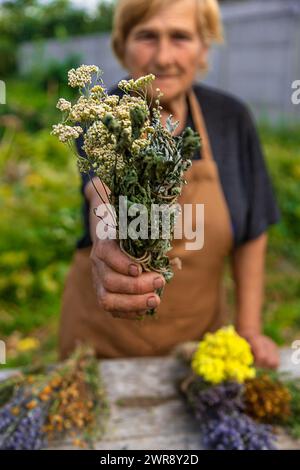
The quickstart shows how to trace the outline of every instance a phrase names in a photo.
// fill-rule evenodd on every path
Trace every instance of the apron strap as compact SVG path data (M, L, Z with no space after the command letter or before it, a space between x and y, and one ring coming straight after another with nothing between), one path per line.
M188 92L188 98L193 119L196 129L200 136L202 141L201 151L203 159L212 160L214 159L208 135L206 126L205 124L203 115L200 104L197 98L193 89Z

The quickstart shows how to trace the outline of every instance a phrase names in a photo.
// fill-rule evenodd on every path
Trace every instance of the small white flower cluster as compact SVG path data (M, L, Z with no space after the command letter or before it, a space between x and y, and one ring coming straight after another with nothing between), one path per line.
M83 131L82 127L76 126L72 127L67 125L61 124L57 124L59 125L54 125L51 134L57 136L61 142L68 142L69 140L78 138Z
M141 77L136 80L131 79L129 80L121 80L118 85L119 88L127 93L133 91L139 91L142 89L144 89L155 80L155 75L151 74L149 74L149 75Z
M103 94L104 96L106 92L105 88L99 85L95 85L90 91L91 96L98 99L103 97Z
M115 110L114 114L113 114L115 118L117 118L119 122L121 122L124 129L128 134L130 136L132 132L130 114L130 108L124 104L121 100L120 104Z
M150 140L145 138L140 138L142 139L137 139L133 141L131 148L132 154L134 155L138 155L141 150L145 148L150 144Z
M89 157L91 157L94 159L103 156L106 152L110 153L114 152L116 141L115 136L111 135L104 124L100 121L96 121L90 126L85 135L85 140L83 148Z
M137 97L124 94L120 101L120 104L127 106L133 107L133 105L139 106L140 107L144 110L147 115L149 115L149 109L146 101L140 97Z
M87 98L84 96L80 96L77 102L73 107L70 113L69 117L72 121L77 122L83 122L91 120L99 119L107 112L107 108L101 104L100 104L95 100Z
M115 95L108 95L105 99L105 105L109 106L111 110L112 110L118 106L120 100L119 96Z
M95 73L98 75L100 71L99 67L98 67L94 65L82 65L76 69L71 69L68 73L68 83L71 87L76 88L74 87L84 88L86 85L91 84L93 74Z
M57 104L57 108L68 113L62 124L54 125L52 134L58 136L61 142L67 142L72 139L77 139L85 128L83 149L87 157L86 163L79 159L79 166L86 169L90 166L103 180L108 186L113 177L115 171L120 177L125 167L125 157L119 149L116 136L104 125L104 119L108 114L117 123L121 125L121 132L128 149L132 156L137 156L146 147L150 144L150 137L155 131L150 122L150 111L144 93L147 86L156 78L153 74L135 80L121 81L118 86L126 93L121 98L116 95L108 95L100 78L100 71L98 67L81 65L78 69L72 69L68 72L69 86L84 88L76 103L73 104L61 97ZM131 112L137 107L145 117L145 121L137 138L132 136L132 118ZM91 83L94 72L97 74L97 80L92 88L85 86ZM137 92L138 96L132 96L129 91Z
M148 117L143 130L145 133L145 127L150 128L150 122L149 118L150 114L146 101L139 97L134 97L125 94L119 101L119 105L112 109L112 113L115 118L122 123L123 129L127 132L129 137L131 138L132 132L132 127L130 115L130 111L133 107L137 106L144 110Z
M72 106L71 103L63 98L60 98L58 101L57 106L56 106L60 111L65 112L65 111L69 112L70 111Z
M118 173L124 169L125 163L122 155L116 153L116 138L109 132L104 124L100 121L96 121L88 129L85 136L83 148L89 158L93 163L93 168L97 175L97 169L101 174L101 178L107 185L110 182L114 171Z

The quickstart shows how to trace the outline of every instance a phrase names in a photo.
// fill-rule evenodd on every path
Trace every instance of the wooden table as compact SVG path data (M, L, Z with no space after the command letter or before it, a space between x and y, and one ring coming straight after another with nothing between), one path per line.
M111 450L138 449L151 450L155 449L168 450L197 450L201 449L198 423L190 413L186 404L177 389L177 383L188 374L188 367L175 355L163 357L103 360L99 362L99 370L106 389L110 408L110 413L104 436L94 447L100 450ZM291 359L292 349L282 349L280 370L290 371L295 376L300 376L300 365L293 365ZM279 449L300 449L300 441L296 441L283 434L279 438ZM55 449L76 449L70 442L58 443Z
M183 361L174 356L145 358L102 360L98 366L107 391L110 409L110 415L105 434L102 440L96 444L96 449L103 450L112 450L137 449L152 450L156 449L167 450L201 450L199 425L190 413L186 404L179 393L176 385L188 372L188 368ZM283 349L281 353L281 370L290 371L294 376L300 375L300 366L293 365L291 361L292 349ZM282 449L300 449L300 441L295 441L282 433L279 438L278 447ZM74 448L69 445L65 444L57 447L61 449Z

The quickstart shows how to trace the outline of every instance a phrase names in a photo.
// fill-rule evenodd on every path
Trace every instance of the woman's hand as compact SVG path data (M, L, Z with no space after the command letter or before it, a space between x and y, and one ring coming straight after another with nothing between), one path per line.
M112 316L128 319L135 319L140 318L145 314L147 310L157 307L160 303L160 297L153 291L165 285L164 277L154 272L142 272L141 266L137 263L135 263L121 251L116 241L111 239L103 240L97 240L94 241L90 257L92 261L92 269L94 286L96 290L99 305L103 310L112 314Z
M277 345L268 337L258 333L247 333L239 332L239 334L245 338L249 343L251 347L255 360L255 364L259 367L266 368L277 369L279 365L279 350Z
M108 198L110 191L108 187L96 177L92 181L88 183L85 188L85 194L90 203L90 231L93 243L91 254L93 281L97 296L99 307L113 316L128 319L135 319L140 318L150 309L156 308L160 303L160 297L153 291L166 285L164 277L155 272L143 272L140 264L134 262L122 252L116 240L112 239L101 239L97 237L97 224L105 224L95 216L94 211L102 202L109 203ZM101 200L98 196L95 187L101 196Z

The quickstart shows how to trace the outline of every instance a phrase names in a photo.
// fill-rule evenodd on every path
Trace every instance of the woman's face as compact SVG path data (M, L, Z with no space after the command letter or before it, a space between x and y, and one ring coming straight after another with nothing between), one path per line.
M133 79L152 73L157 76L152 89L160 88L164 95L161 99L162 104L172 101L189 89L201 64L206 60L207 50L200 38L196 22L196 0L178 0L161 10L153 17L135 26L131 31L126 41L124 62Z

